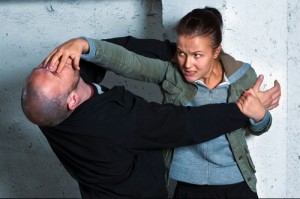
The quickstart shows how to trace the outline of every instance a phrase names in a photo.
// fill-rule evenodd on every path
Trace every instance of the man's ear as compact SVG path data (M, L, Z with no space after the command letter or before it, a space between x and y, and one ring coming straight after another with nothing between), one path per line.
M222 45L220 44L216 49L214 53L214 58L217 58L219 55L222 49Z
M70 111L74 111L77 106L78 106L79 102L79 97L75 91L72 91L69 95L67 100L67 104L68 108Z

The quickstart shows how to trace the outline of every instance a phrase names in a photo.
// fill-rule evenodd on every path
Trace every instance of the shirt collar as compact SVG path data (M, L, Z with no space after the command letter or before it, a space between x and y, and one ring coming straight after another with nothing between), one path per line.
M230 85L230 83L228 79L225 74L224 72L223 78L223 82L218 85L218 86L229 85ZM197 85L204 85L205 87L205 84L200 80L196 80L194 83Z
M97 93L100 94L104 93L101 86L99 84L93 83L93 84L97 89Z

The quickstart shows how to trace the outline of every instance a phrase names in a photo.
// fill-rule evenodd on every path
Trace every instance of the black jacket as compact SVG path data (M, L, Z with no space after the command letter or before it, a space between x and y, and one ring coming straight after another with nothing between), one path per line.
M161 105L156 103L150 103L139 97L127 91L122 87L115 87L101 95L97 94L83 103L62 123L54 127L40 127L47 139L53 150L68 172L78 181L81 193L83 198L167 198L167 191L164 176L164 166L161 149L167 147L175 147L200 143L218 137L223 133L235 130L247 123L248 119L239 110L235 104L218 104L192 108L180 107L170 104Z

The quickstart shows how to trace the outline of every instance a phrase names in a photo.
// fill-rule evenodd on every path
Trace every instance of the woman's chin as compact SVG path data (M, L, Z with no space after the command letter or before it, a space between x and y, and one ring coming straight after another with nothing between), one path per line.
M190 83L192 83L196 81L197 79L193 76L185 76L185 80Z

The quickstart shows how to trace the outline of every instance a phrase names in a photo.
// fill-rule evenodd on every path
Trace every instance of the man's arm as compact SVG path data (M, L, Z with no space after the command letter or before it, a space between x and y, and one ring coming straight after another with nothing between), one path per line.
M128 37L119 37L115 38L105 39L103 40L105 41L116 44L125 48L128 50L138 54L146 57L159 59L165 61L170 61L173 57L175 54L176 48L176 44L171 42L168 40L160 41L162 40L150 39L140 39L130 36L126 36Z
M136 123L136 127L135 146L141 148L159 148L184 146L204 142L215 138L225 133L230 132L243 127L248 124L249 118L253 118L256 122L260 121L264 118L266 111L253 91L253 90L246 92L237 102L237 104L232 103L226 104L212 104L196 107L186 107L176 106L172 104L166 104L162 105L155 103L146 103L142 100L138 103L138 107Z
M89 82L98 83L102 82L103 78L104 78L106 73L106 69L103 68L91 62L89 62L83 59L80 59L80 75L84 80Z
M183 107L167 104L162 105L154 103L146 104L148 103L144 103L139 105L136 122L135 137L133 145L138 148L164 148L184 146L200 143L216 138L223 134L243 127L249 120L249 118L243 115L235 104L215 104L196 107Z

